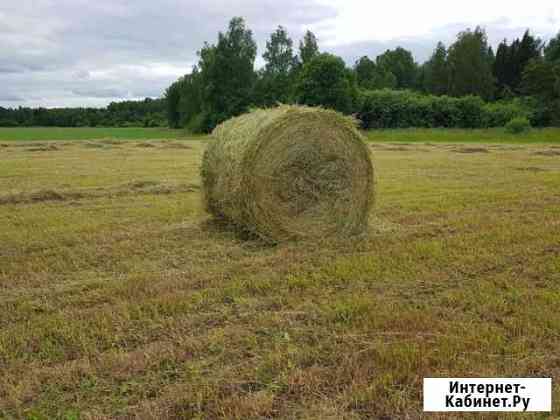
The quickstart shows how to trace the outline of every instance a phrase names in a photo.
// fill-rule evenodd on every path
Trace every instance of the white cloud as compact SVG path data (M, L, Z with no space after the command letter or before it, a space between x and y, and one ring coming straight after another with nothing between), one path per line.
M459 23L464 27L480 25L505 29L530 28L538 34L548 35L560 30L560 2L556 0L541 0L530 2L495 0L446 1L441 0L407 1L398 0L380 3L371 1L351 0L317 0L322 4L335 8L338 12L336 18L328 19L315 25L325 44L331 46L364 41L379 41L384 42L396 39L410 39L431 37L438 29Z

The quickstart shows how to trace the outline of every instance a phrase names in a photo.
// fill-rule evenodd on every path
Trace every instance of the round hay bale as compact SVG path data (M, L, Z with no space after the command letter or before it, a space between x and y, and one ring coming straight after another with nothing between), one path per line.
M320 238L333 236L352 235L363 232L367 228L369 212L373 202L374 174L369 152L353 119L329 110L297 106L281 106L273 109L259 110L228 120L216 128L212 134L213 139L205 151L201 171L204 199L207 210L215 216L233 222L237 227L273 242L290 239Z

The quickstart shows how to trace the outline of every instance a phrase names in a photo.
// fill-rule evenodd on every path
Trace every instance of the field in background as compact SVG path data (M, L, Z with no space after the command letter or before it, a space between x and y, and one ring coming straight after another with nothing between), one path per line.
M179 130L163 128L151 128L133 127L129 128L99 127L80 127L76 128L56 127L26 127L0 128L0 141L23 140L34 140L38 141L53 140L98 140L102 139L131 140L174 139L190 137L195 137L184 130Z
M508 134L502 127L493 129L477 129L473 130L451 129L403 129L371 130L364 133L369 140L377 142L410 142L433 143L508 143L522 144L529 143L560 143L560 128L552 128L534 129L522 134ZM35 140L39 141L52 140L146 140L171 139L199 139L203 136L193 135L184 130L161 128L92 128L88 127L72 128L40 127L24 128L0 128L0 141L23 140Z
M397 143L371 143L378 179L378 198L367 237L338 243L288 244L271 247L239 238L225 226L210 221L200 204L199 164L206 140L6 142L0 144L0 418L127 418L244 418L267 417L318 418L421 417L422 377L553 377L554 414L560 416L560 145L439 144L436 137L419 140L433 131L370 132L370 139Z
M443 143L466 143L505 144L528 144L551 143L560 143L560 128L554 128L532 129L530 131L520 134L515 134L507 133L504 128L481 129L416 129L401 129L371 130L365 133L369 140L379 142L400 142Z

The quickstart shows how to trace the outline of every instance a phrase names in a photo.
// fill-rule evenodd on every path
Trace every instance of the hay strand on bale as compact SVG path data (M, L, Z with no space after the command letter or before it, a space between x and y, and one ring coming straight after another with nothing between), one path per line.
M201 171L205 204L208 211L215 216L230 221L240 228L272 242L290 239L318 238L358 234L366 230L370 208L373 203L374 174L369 152L353 119L329 110L297 106L281 106L273 109L259 110L228 120L216 128L212 134L213 139L205 151Z

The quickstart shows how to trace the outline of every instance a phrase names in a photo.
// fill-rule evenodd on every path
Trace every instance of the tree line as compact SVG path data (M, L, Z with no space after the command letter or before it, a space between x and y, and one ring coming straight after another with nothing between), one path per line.
M488 42L486 33L481 27L461 32L449 47L439 42L428 60L422 64L416 63L411 52L401 47L386 51L376 57L363 56L349 68L341 57L320 51L316 36L308 30L296 46L285 28L280 26L270 35L263 54L264 66L255 71L257 47L253 34L241 17L235 17L229 23L227 30L219 33L215 44L205 43L198 52L198 61L191 71L169 86L161 99L115 102L104 108L32 108L0 109L0 126L168 126L172 128L186 128L194 132L208 132L220 122L245 112L253 107L269 107L281 103L296 103L331 108L357 117L364 128L415 127L489 127L503 125L513 118L522 117L539 126L560 125L560 33L546 44L527 30L521 38L501 41L495 52Z
M0 107L0 127L35 126L79 127L83 126L96 127L94 126L115 127L140 126L148 127L167 126L167 120L165 99L155 99L147 98L141 101L129 101L113 102L104 108L52 108L54 109L21 107L13 109Z
M438 43L430 58L421 65L415 62L411 52L401 47L386 51L374 58L363 56L350 69L340 57L320 51L316 36L308 30L296 49L286 30L281 25L271 34L262 57L266 65L254 71L257 48L252 32L241 17L231 19L227 31L219 33L216 44L205 43L198 53L199 60L191 72L172 84L165 92L168 123L173 128L185 127L195 132L208 132L218 123L232 116L242 114L252 107L266 107L281 103L295 103L332 108L359 117L363 127L423 126L478 127L505 125L506 119L522 116L539 126L560 125L560 33L546 44L527 30L520 39L502 41L495 52L488 42L486 32L479 27L461 32L450 46Z

